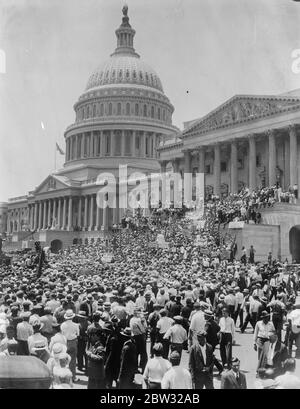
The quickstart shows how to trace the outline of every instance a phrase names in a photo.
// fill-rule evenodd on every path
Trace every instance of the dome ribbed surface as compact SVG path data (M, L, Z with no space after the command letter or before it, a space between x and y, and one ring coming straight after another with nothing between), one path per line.
M163 92L162 82L154 70L147 64L142 61L139 57L132 55L113 55L110 59L98 67L90 77L87 84L86 90L93 88L111 84L133 84L151 87Z

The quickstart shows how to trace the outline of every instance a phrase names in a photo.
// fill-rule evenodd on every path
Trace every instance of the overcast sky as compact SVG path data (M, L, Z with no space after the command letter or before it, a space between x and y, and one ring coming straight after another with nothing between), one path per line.
M6 53L6 74L0 74L0 201L6 201L8 197L24 195L41 183L46 176L54 170L55 142L65 149L63 133L66 127L74 121L73 105L84 90L89 76L100 63L106 60L116 47L115 29L121 24L123 0L0 0L0 48ZM135 48L142 58L153 67L160 77L166 94L175 107L173 123L181 129L184 121L201 117L236 94L278 94L300 87L300 75L292 72L292 51L300 48L300 3L286 0L128 0L130 24L136 31ZM64 158L57 153L57 168L62 167Z

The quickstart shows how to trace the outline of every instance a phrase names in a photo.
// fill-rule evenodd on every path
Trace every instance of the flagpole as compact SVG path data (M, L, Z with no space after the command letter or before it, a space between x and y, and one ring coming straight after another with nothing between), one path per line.
M56 172L56 155L57 149L55 144L55 159L54 163L55 161L54 169Z

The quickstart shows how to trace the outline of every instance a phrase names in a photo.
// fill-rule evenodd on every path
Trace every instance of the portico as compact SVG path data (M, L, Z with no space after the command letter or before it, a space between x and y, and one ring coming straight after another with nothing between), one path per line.
M180 135L159 148L159 156L161 161L172 164L173 168L183 172L196 172L205 173L206 194L212 193L223 196L229 192L236 193L246 186L253 190L260 187L278 184L284 189L299 183L300 177L300 148L299 144L300 122L300 97L276 96L270 97L236 96L211 113L200 119L185 124L185 128Z

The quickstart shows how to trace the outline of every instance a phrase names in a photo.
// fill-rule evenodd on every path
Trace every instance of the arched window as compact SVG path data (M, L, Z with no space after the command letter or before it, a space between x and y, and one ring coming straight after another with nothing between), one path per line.
M138 116L139 114L139 105L137 104L135 104L135 116Z
M89 110L89 106L87 106L87 111L86 115L87 119L89 118L90 114Z
M165 111L166 110L163 110L163 118L164 122L166 118Z
M158 109L158 118L160 121L161 117L161 111L159 107Z
M100 106L100 116L103 116L104 112L103 105L102 103Z
M151 118L154 118L154 108L155 107L151 106Z
M108 106L108 115L112 115L112 103L109 103Z
M93 110L93 117L97 116L96 115L96 106L94 103Z
M117 106L117 115L121 115L121 103L118 103Z
M84 121L85 117L85 110L83 107L82 112L82 118Z
M147 117L147 105L144 105L143 110L143 116L146 117Z
M130 104L128 103L126 103L126 115L129 116L130 114Z

